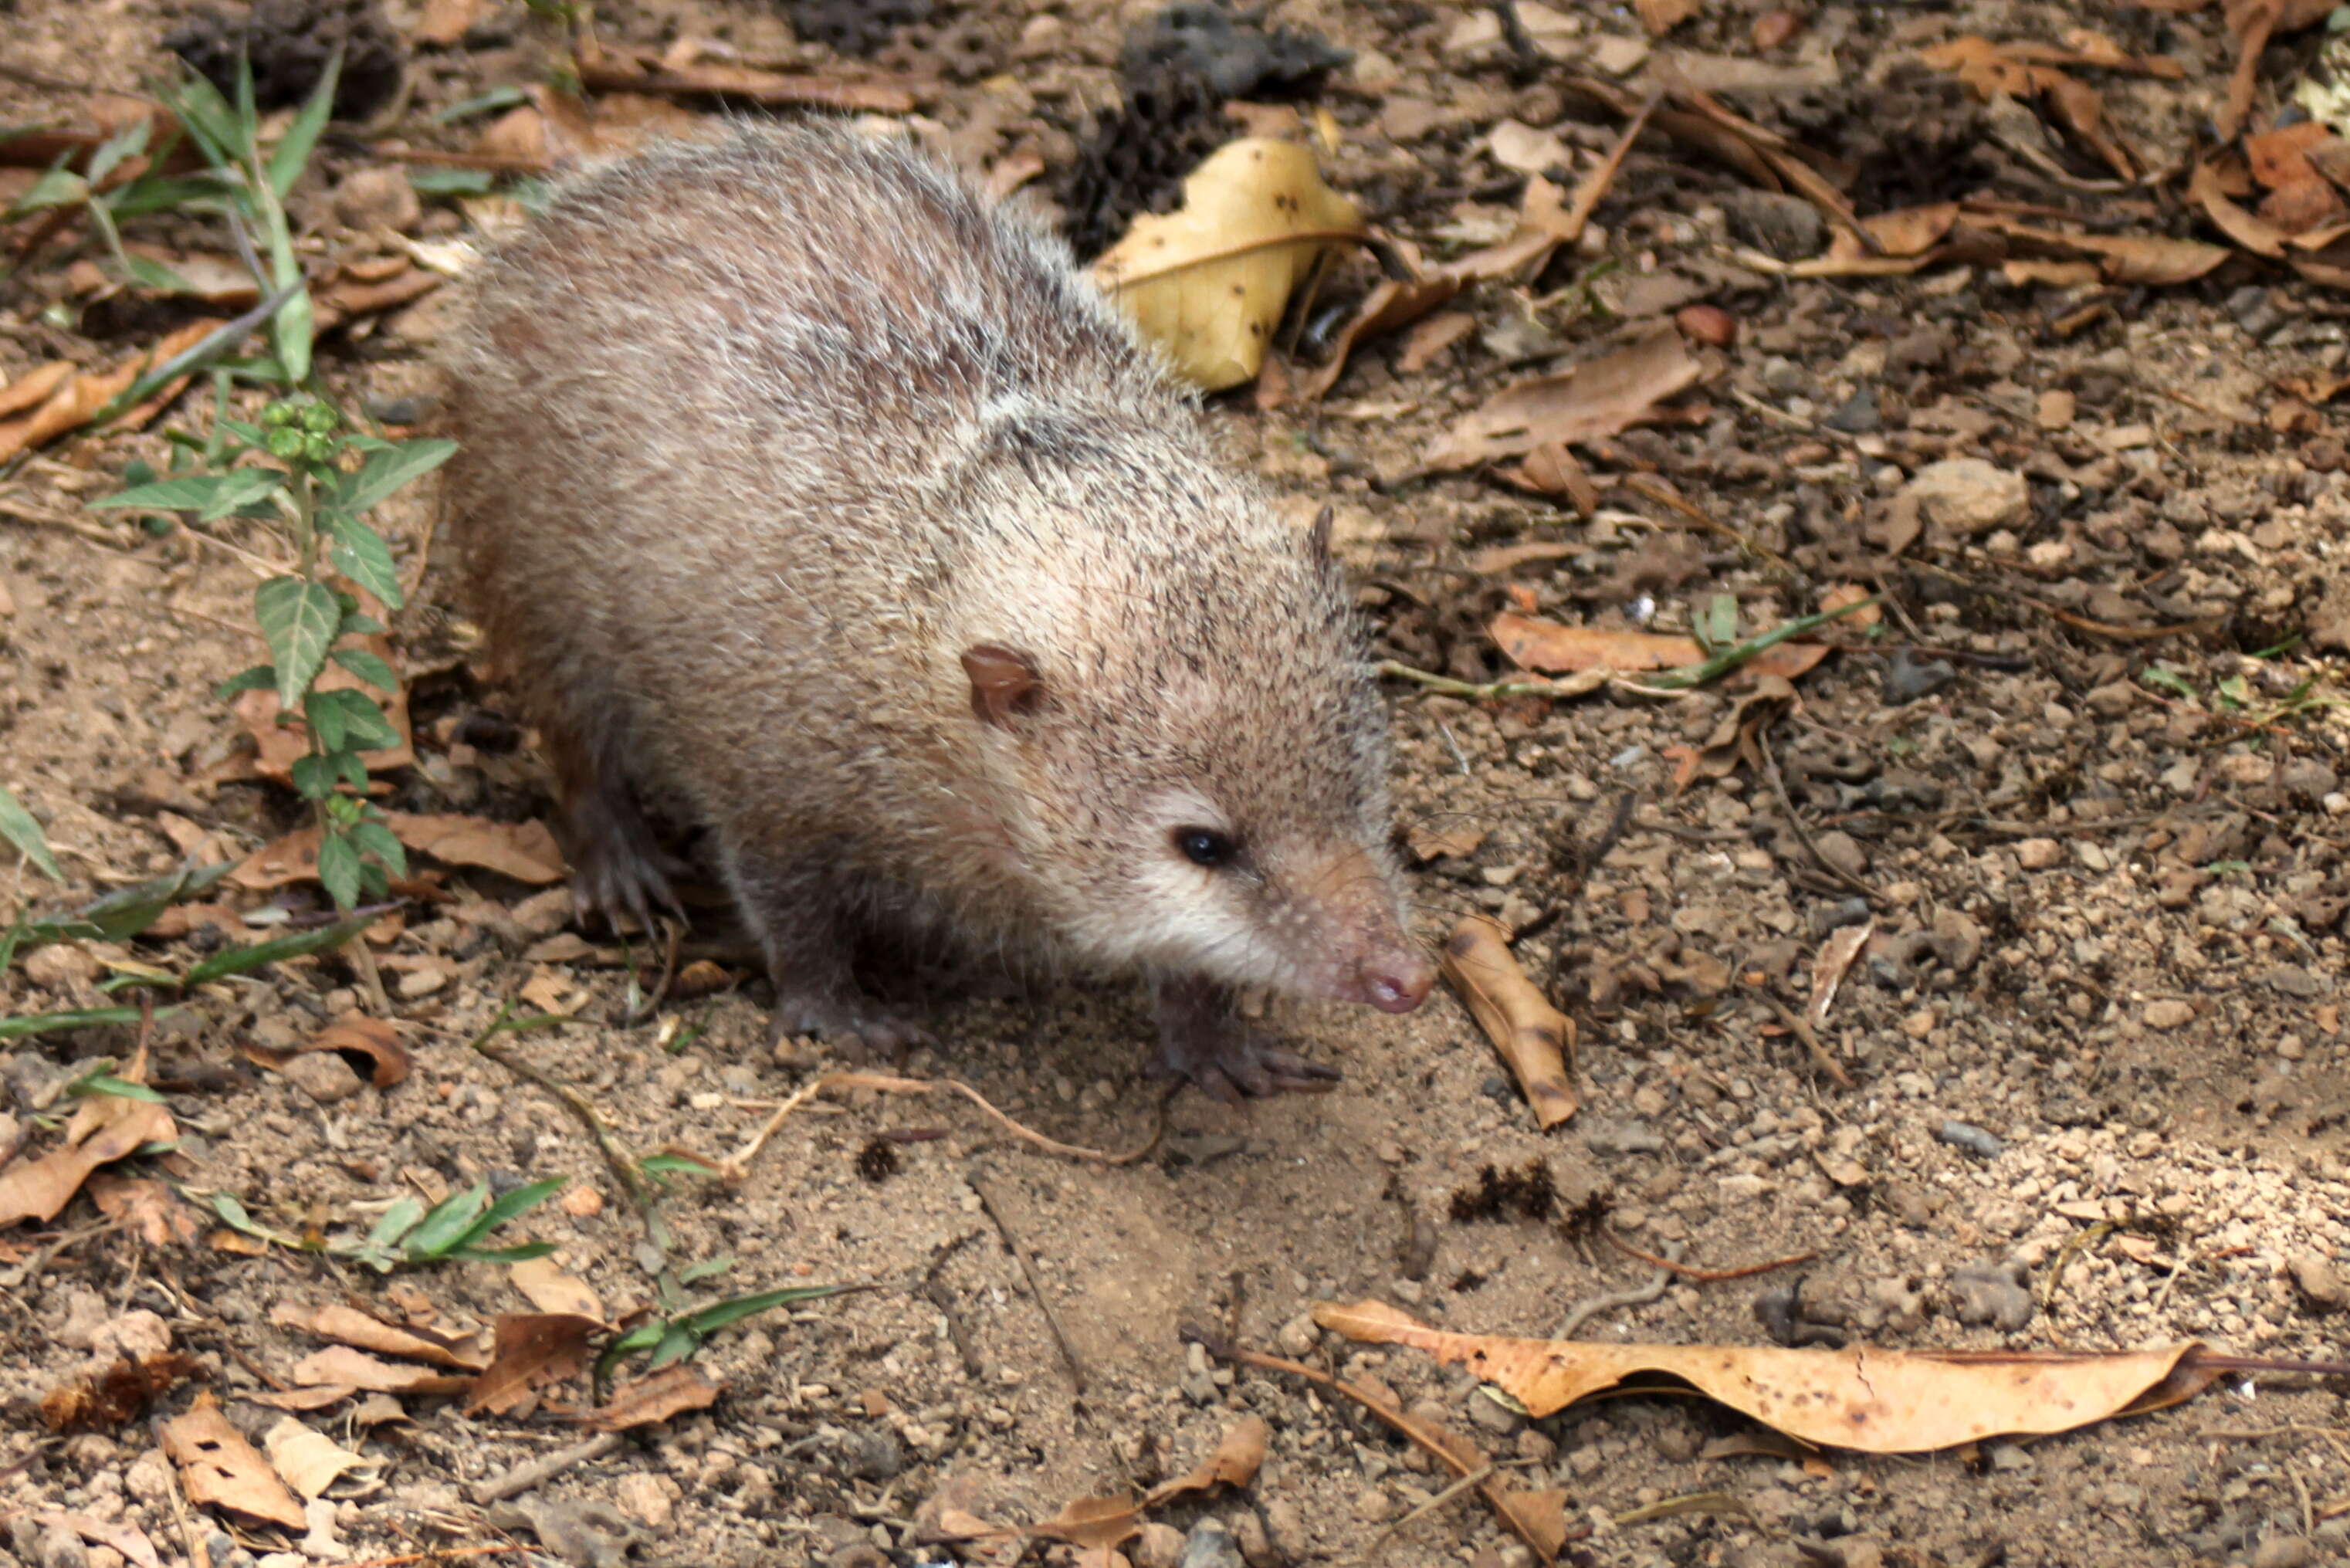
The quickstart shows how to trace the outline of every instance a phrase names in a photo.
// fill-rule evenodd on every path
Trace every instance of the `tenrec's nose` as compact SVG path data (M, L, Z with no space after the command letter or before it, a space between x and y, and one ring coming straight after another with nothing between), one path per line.
M1421 1002L1433 983L1433 971L1426 961L1416 956L1399 955L1366 961L1359 973L1365 1000L1382 1012L1392 1013L1409 1012Z

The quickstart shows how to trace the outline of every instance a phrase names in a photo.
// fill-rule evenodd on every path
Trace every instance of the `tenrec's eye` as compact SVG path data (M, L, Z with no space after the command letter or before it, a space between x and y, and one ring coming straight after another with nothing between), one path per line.
M1238 846L1231 837L1215 830L1199 827L1182 827L1175 830L1172 836L1176 847L1186 858L1201 867L1214 868L1230 865L1238 857Z

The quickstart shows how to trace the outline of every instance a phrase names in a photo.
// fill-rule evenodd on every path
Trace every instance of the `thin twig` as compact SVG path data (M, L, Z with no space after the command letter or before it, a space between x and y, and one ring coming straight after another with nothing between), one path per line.
M1785 813L1790 830L1814 861L1836 881L1877 904L1880 896L1870 885L1832 863L1820 849L1804 826L1787 791L1765 730L1759 725L1753 733L1769 784Z
M492 1039L477 1038L470 1043L474 1051L558 1098L587 1127L633 1207L642 1215L651 1199L641 1180L636 1158L619 1138L592 1103L577 1090L551 1077Z
M826 1090L837 1087L868 1088L886 1093L928 1095L942 1090L962 1094L1014 1137L1050 1154L1116 1167L1136 1164L1154 1152L1165 1134L1167 1103L1172 1093L1159 1100L1158 1123L1149 1139L1139 1147L1120 1154L1065 1144L1026 1127L993 1106L972 1087L958 1080L928 1081L842 1069L818 1076L776 1106L767 1123L733 1155L719 1161L692 1157L732 1185L746 1178L750 1165L789 1116ZM736 1105L750 1107L761 1103L737 1100Z
M1805 1046L1816 1066L1843 1088L1850 1090L1856 1086L1855 1080L1828 1050L1807 1018L1789 1006L1768 989L1761 989L1756 993L1778 1013L1782 1021Z
M1632 1258L1699 1282L1721 1282L1756 1275L1814 1260L1819 1254L1815 1250L1763 1262L1721 1270L1704 1269L1682 1262L1675 1258L1652 1255L1632 1246L1612 1230L1601 1226L1602 1235L1618 1250Z
M1567 1313L1553 1338L1570 1341L1592 1317L1620 1307L1648 1304L1661 1298L1671 1281L1674 1263L1663 1259L1649 1259L1653 1271L1650 1279L1642 1285L1596 1295L1577 1303ZM1678 1253L1682 1243L1669 1243L1669 1250Z
M505 1500L533 1489L572 1468L598 1459L625 1448L629 1439L621 1433L606 1433L517 1466L502 1475L481 1481L467 1490L473 1502L484 1505ZM407 1560L384 1559L386 1563Z
M1082 1397L1087 1389L1087 1376L1083 1363L1064 1331L1030 1255L1010 1226L985 1178L982 1163L974 1159L967 1168L964 1176L1020 1269L1070 1377L1074 1393Z

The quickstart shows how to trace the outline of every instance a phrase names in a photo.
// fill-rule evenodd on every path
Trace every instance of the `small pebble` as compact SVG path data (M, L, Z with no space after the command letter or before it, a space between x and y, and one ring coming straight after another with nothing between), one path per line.
M1971 1124L1952 1119L1944 1121L1936 1130L1935 1136L1939 1140L1986 1160L1996 1159L2004 1152L2006 1143L1997 1136Z

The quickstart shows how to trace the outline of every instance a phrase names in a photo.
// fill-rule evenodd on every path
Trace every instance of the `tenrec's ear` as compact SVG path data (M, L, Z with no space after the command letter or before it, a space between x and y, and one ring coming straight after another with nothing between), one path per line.
M984 723L1003 728L1017 718L1035 712L1044 705L1047 694L1040 673L1031 656L996 645L982 644L967 648L960 657L971 683L972 708L975 717Z
M1326 503L1319 511L1305 536L1305 546L1306 557L1309 563L1318 567L1326 567L1331 564L1330 545L1334 508Z

